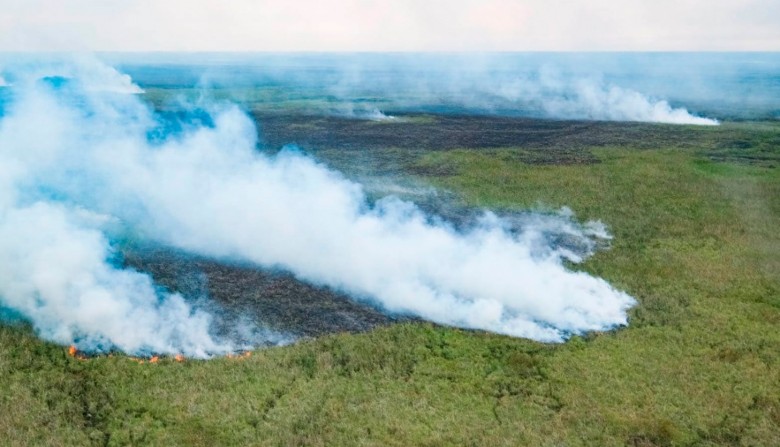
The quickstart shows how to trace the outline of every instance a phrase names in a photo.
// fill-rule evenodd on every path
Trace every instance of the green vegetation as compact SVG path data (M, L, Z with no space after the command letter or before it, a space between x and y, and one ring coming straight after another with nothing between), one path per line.
M180 87L172 88L148 87L144 90L144 99L156 107L162 109L179 109L181 101L196 103L205 99L213 101L236 103L249 110L265 113L319 113L335 111L340 111L346 114L354 107L354 103L348 102L334 96L323 96L321 92L315 90L297 89L293 92L288 88L273 86L262 87L252 86L250 87L214 87L206 89L200 87L184 88ZM372 104L382 104L387 101L379 97L359 98L359 102L366 102Z
M439 327L424 323L405 323L358 335L337 334L280 348L257 351L250 358L139 364L122 355L81 360L68 356L65 348L39 341L27 327L0 326L0 443L10 445L492 445L626 445L637 446L780 445L780 168L780 125L747 123L706 130L690 129L692 145L653 146L653 139L641 141L641 150L629 144L586 148L598 162L583 164L532 164L537 149L514 148L419 151L403 165L426 182L460 195L467 204L498 208L572 208L580 219L602 219L614 235L612 246L580 266L632 294L639 302L626 329L574 338L558 346L478 332ZM729 143L751 137L749 148Z

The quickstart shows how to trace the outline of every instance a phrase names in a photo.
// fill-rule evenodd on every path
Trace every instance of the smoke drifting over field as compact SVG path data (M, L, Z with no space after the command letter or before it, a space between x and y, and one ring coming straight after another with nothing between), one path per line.
M697 116L683 107L673 107L668 101L651 97L629 88L625 88L605 81L596 76L573 77L545 67L534 70L515 73L506 73L477 70L454 75L458 70L447 71L423 82L409 78L402 82L409 84L403 88L414 93L412 98L399 101L411 109L438 104L444 107L454 107L455 111L477 112L501 115L511 115L573 120L623 121L702 125L719 125L718 120ZM342 92L350 90L342 85Z
M502 85L493 93L499 97L508 101L531 104L543 112L544 116L568 119L586 119L591 120L649 122L677 124L708 125L719 125L717 120L693 115L682 107L673 107L665 100L654 99L633 90L607 84L591 79L568 81L552 78L542 77L534 82L527 79L518 79Z
M13 72L13 94L0 121L0 304L29 320L43 337L61 343L74 343L83 349L119 349L131 353L181 353L201 357L241 348L212 334L210 314L203 308L155 286L147 275L116 266L111 241L131 237L204 255L288 270L302 280L343 290L356 299L369 301L390 312L413 315L439 323L549 341L561 341L570 334L626 324L626 311L635 301L599 278L566 269L562 261L580 262L593 248L596 239L609 237L599 223L578 224L570 214L527 217L519 230L488 212L471 229L462 230L424 213L413 204L390 197L369 205L362 187L291 148L271 157L257 151L257 132L252 119L230 104L209 106L208 119L171 125L132 93L140 91L127 76L98 63L83 63L18 67ZM276 342L283 339L272 333L263 341ZM550 240L564 238L571 244L553 244ZM584 248L576 253L566 247L573 244Z
M391 114L430 112L472 115L479 114L573 120L629 121L703 125L716 125L719 117L766 117L775 112L777 90L771 69L778 64L771 57L757 65L751 60L737 60L733 66L724 63L724 57L711 59L702 55L647 54L640 57L624 54L535 54L510 53L477 55L457 54L443 55L421 54L248 55L144 55L141 60L125 55L116 58L141 86L166 89L200 85L216 88L224 96L262 108L266 106L277 111L281 101L287 110L299 109L307 113L324 113L366 119L380 119L382 113ZM760 92L752 89L756 79L762 80ZM749 72L752 80L747 84L740 80Z

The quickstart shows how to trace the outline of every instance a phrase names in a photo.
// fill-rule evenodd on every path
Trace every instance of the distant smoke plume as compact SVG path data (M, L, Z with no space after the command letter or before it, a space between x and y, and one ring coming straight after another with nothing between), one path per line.
M204 356L236 348L210 334L210 316L176 295L159 291L146 275L113 266L111 242L116 237L134 237L217 258L248 261L264 267L287 269L303 280L336 288L392 312L413 315L443 324L558 342L572 334L626 324L626 311L635 301L599 278L567 269L563 261L579 262L591 253L596 239L609 237L599 223L578 224L570 214L526 217L520 227L488 213L469 229L459 229L423 212L413 204L391 197L369 204L361 186L292 149L270 157L257 151L256 128L251 119L234 106L213 106L206 124L182 122L173 127L141 101L129 79L106 66L83 62L14 72L14 98L0 121L0 304L28 318L44 338L99 349L118 348L130 353L165 352Z
M604 83L594 79L586 79L574 80L561 78L543 71L537 78L520 78L500 84L492 93L498 97L521 105L532 110L539 110L543 116L567 119L580 119L610 121L626 121L702 125L719 125L717 120L695 116L682 107L673 107L665 100L653 99L636 91Z
M387 115L377 108L372 108L364 112L354 114L355 118L366 119L372 121L392 121L397 118L391 115Z
M217 87L220 96L278 112L280 101L285 102L285 109L382 121L391 113L427 113L484 114L555 119L651 122L677 124L717 125L717 119L704 117L686 107L693 106L735 117L755 108L756 92L738 89L732 76L709 78L723 69L722 62L688 66L685 62L694 58L678 55L510 54L487 55L377 54L353 55L222 55L206 56L168 55L168 67L137 60L128 66L141 85L164 87L178 82L186 85ZM766 93L759 110L776 112L777 83L773 83L776 62L767 61L758 78L762 80L761 91ZM729 107L721 100L727 95L731 98Z
M459 112L525 116L558 119L647 122L701 125L719 125L718 120L697 116L683 107L674 107L666 100L651 97L636 90L605 81L594 75L575 72L564 73L551 66L506 66L498 61L484 62L466 59L459 62L445 59L441 65L426 66L426 59L409 65L390 60L379 64L355 65L352 70L341 74L339 82L328 88L330 93L345 100L357 95L361 99L373 97L394 100L384 104L385 108L397 108L411 112L440 108L446 110L454 108Z

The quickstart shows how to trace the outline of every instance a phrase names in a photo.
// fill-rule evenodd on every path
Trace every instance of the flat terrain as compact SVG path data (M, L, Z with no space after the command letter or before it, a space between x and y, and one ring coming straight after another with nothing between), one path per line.
M355 302L346 295L337 291L301 282L288 272L262 270L250 265L238 265L196 257L168 249L144 249L125 247L123 253L126 266L151 274L157 284L178 292L192 299L207 296L220 306L213 313L218 323L229 328L236 318L242 318L260 327L271 329L294 338L313 337L336 332L362 332L397 320L367 305Z
M602 277L637 298L628 327L606 333L593 333L555 345L410 321L395 321L336 292L302 284L283 272L262 272L247 266L227 265L166 251L125 250L125 263L152 273L163 286L196 294L207 290L218 303L269 317L275 326L309 337L291 346L256 350L250 357L178 362L168 359L143 364L119 354L83 360L68 356L67 348L40 341L25 325L0 325L0 439L6 445L550 445L706 446L711 445L780 445L780 155L780 124L743 122L704 127L424 115L379 122L335 118L257 114L264 150L273 151L290 142L356 180L365 181L371 198L390 191L421 202L428 209L455 219L481 207L510 212L532 208L546 211L568 205L580 219L601 219L615 236L610 247L577 267Z

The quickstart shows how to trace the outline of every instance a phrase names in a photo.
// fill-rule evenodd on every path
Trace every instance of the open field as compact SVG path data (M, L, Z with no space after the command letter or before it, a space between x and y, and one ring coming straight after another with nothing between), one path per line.
M423 199L425 206L447 215L482 207L503 210L571 208L580 220L601 219L615 236L610 247L577 267L598 275L638 299L628 327L607 333L593 333L556 345L407 321L394 324L373 309L351 303L336 293L237 266L225 266L200 260L127 257L127 262L164 278L166 265L195 265L225 293L211 293L221 302L265 305L264 312L284 312L246 291L269 286L296 311L277 317L286 324L312 326L303 335L324 335L289 346L255 351L250 357L178 362L168 359L141 364L121 354L82 360L69 356L66 348L40 341L25 325L0 325L0 440L7 445L550 445L704 446L709 445L780 445L780 181L780 126L777 122L729 123L716 127L527 120L506 118L424 116L389 122L258 115L261 133L269 151L290 142L356 179L383 179L368 188L374 194L413 184L403 196ZM305 305L325 297L320 309L331 318L314 323L318 315ZM186 288L171 279L167 287Z

